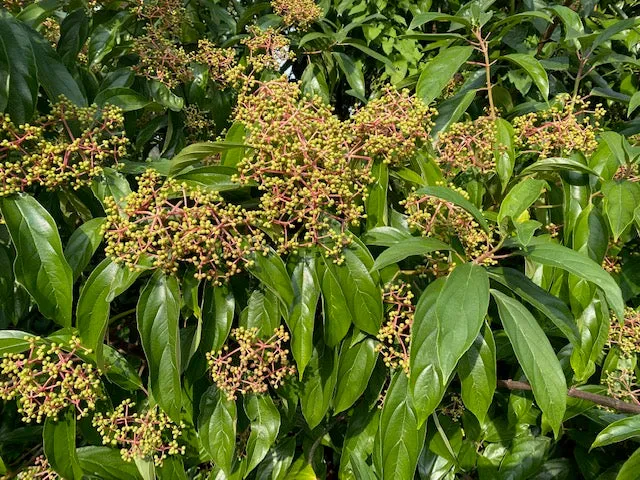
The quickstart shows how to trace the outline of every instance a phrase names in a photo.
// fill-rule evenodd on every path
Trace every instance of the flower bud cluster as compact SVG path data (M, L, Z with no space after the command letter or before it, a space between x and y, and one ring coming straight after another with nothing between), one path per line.
M35 458L34 464L18 474L16 478L19 480L61 480L61 478L51 467L45 457L41 455Z
M496 147L496 127L495 120L485 115L471 122L461 122L452 124L446 132L440 134L436 145L440 161L443 167L454 175L472 168L482 173L487 173L495 170L495 155L494 148L506 148L501 146Z
M175 273L181 263L192 265L196 269L195 278L211 280L217 284L239 272L244 264L251 264L249 257L255 251L264 250L265 241L263 233L251 227L254 215L235 205L225 203L217 193L204 191L170 179L162 183L160 175L151 169L138 178L138 190L128 195L124 205L119 205L111 198L106 200L107 219L103 228L106 244L105 253L110 257L134 270L145 259L151 259L154 267Z
M159 82L170 88L174 88L180 84L188 81L194 76L189 64L192 58L184 49L165 36L159 30L151 29L145 34L133 40L132 51L139 56L139 62L132 67L137 74Z
M181 436L184 424L177 425L157 405L142 412L135 412L135 403L128 398L119 404L111 414L105 415L99 411L93 418L93 424L97 429L102 438L105 445L121 448L120 452L123 460L128 461L145 458L153 458L155 465L161 466L168 455L184 455L185 447L179 445L178 440Z
M608 346L617 346L624 357L632 357L633 355L640 354L640 312L637 311L630 307L625 307L623 323L619 319L613 313L609 331Z
M614 179L619 180L627 180L633 182L640 182L640 163L633 163L628 163L619 167L614 176Z
M350 124L339 120L328 106L318 98L302 97L299 84L281 78L260 84L254 92L243 91L239 97L236 119L244 124L246 131L246 141L252 148L248 156L238 164L238 181L243 184L256 184L262 192L259 217L265 228L279 229L278 248L281 253L315 245L323 247L326 255L339 260L343 246L349 243L348 226L359 222L365 213L360 200L366 197L366 187L373 180L370 174L371 159L360 155L361 142L357 142Z
M367 105L357 111L352 118L353 127L363 142L362 149L363 153L371 157L382 157L385 163L397 163L413 156L418 148L428 141L430 129L434 125L431 119L436 113L435 109L429 107L420 99L409 94L408 90L397 91L393 86L385 86L380 97L370 101Z
M215 122L208 116L207 112L200 109L195 105L189 105L183 108L183 112L185 116L184 124L188 133L188 138L193 141L205 140L211 138L211 132L214 131L215 126Z
M481 264L492 265L496 263L488 254L493 248L496 234L493 230L486 232L477 222L471 214L461 207L453 203L432 195L420 195L412 193L402 202L408 215L407 221L410 227L425 236L437 239L449 244L459 242L466 257L470 260L481 260ZM467 198L469 196L461 189L451 187Z
M289 335L281 325L268 340L259 339L257 328L246 329L242 327L232 330L231 337L235 346L230 348L227 344L219 352L209 352L207 356L212 378L216 385L231 400L237 399L237 394L258 393L265 393L269 387L276 388L281 385L285 378L295 373L295 367L289 364L288 355L289 351L284 345L289 339Z
M316 4L314 0L271 0L272 7L277 15L283 18L283 21L286 26L293 26L298 30L305 30L322 16L322 9Z
M234 48L218 48L213 43L206 39L201 39L198 43L198 47L191 57L194 62L208 67L209 71L209 76L212 80L225 86L235 84L242 76L244 72L244 67L237 64Z
M26 337L30 345L28 353L5 354L0 365L0 398L7 400L17 399L19 412L25 422L35 421L40 424L44 418L57 419L60 414L67 409L73 407L78 418L82 418L95 408L96 402L102 395L101 384L99 377L100 371L84 361L78 354L90 353L90 351L82 347L77 337L72 337L68 344L40 344L40 337Z
M630 403L640 405L640 390L634 369L628 366L619 367L606 373L602 383L606 386L608 395L614 398Z
M147 31L153 30L158 34L165 36L179 36L182 30L182 24L187 17L183 0L134 0L132 10L137 18L147 23L145 27Z
M102 174L102 166L110 166L117 162L120 157L126 154L127 138L122 135L124 118L119 108L108 105L100 110L95 106L79 107L67 100L62 99L52 106L50 113L39 118L29 124L15 125L8 115L0 116L0 197L23 191L33 185L41 185L48 189L60 187L69 187L76 189L91 183L92 179Z
M268 69L277 71L288 60L295 58L295 55L289 48L290 43L286 36L279 33L274 28L270 27L265 30L261 30L259 26L250 26L246 28L250 36L244 39L240 42L247 47L249 54L247 61L255 73Z
M556 101L550 109L538 112L533 112L517 117L513 121L517 146L525 152L538 154L540 158L546 158L552 156L566 156L574 152L580 152L587 156L594 152L598 145L596 136L600 128L600 121L604 116L606 112L602 105L596 105L594 110L589 110L589 103L581 99L572 100L568 94L561 94L556 97Z
M400 282L396 284L386 285L383 294L383 302L390 306L387 316L387 322L381 327L377 336L380 343L376 346L376 350L381 353L385 364L388 368L395 369L400 367L408 377L410 369L410 362L409 352L411 333L415 308L412 302L414 296L408 283Z

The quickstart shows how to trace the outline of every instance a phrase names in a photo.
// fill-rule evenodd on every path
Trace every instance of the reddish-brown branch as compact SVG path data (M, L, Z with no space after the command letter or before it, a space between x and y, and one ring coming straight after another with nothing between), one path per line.
M633 405L611 397L580 390L574 387L573 387L568 390L567 395L571 397L592 402L592 403L610 408L625 413L640 414L640 405ZM532 389L531 385L525 382L508 379L509 380L497 380L497 386L511 390L518 390L531 391Z

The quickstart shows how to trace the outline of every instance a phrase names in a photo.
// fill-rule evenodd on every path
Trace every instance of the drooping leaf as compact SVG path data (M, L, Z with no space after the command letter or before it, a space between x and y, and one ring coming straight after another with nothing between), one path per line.
M546 71L539 61L531 55L518 53L514 53L500 57L522 68L531 78L539 90L544 100L547 100L549 93L549 79Z
M139 480L141 477L136 467L133 463L124 461L118 449L101 446L85 446L76 449L78 460L83 472L100 478L106 480Z
M57 421L51 418L45 420L43 432L43 445L44 453L51 467L63 478L71 480L81 480L83 475L82 470L76 452L76 420L74 411L69 411L62 416Z
M180 375L181 370L180 361L181 357L180 350L179 325L180 309L180 288L176 277L166 275L161 271L157 271L149 280L140 295L136 310L138 328L143 348L148 362L149 372L149 389L155 401L174 421L179 422L182 405L182 395Z
M300 402L303 415L310 429L315 428L322 420L328 411L335 387L337 379L338 365L338 359L337 352L321 343L315 343L311 358L307 366L301 385Z
M496 290L492 290L491 293L496 302L502 323L513 348L519 363L531 385L537 403L558 437L566 406L567 384L561 366L549 341L541 328L527 309L518 301Z
M234 459L236 444L236 429L237 413L235 401L229 400L223 392L212 386L205 393L202 397L200 405L200 413L197 424L198 434L205 450L209 455L211 459L226 475L230 474Z
M73 272L73 277L75 281L87 266L102 240L103 235L101 229L105 222L105 217L98 217L90 220L84 223L74 231L64 249L64 255Z
M347 342L344 343L339 357L338 377L334 401L334 411L337 413L341 412L352 406L365 390L377 361L378 354L376 350L376 342L371 338L365 338L354 345L349 346Z
M447 84L470 57L474 50L472 46L455 46L447 48L441 50L439 54L429 61L422 71L416 86L416 95L428 104L437 98Z
M250 395L244 398L244 408L248 418L251 423L249 438L247 442L246 453L248 461L246 469L246 473L250 472L261 462L273 445L277 437L280 426L280 415L273 401L269 395Z
M591 448L602 447L627 440L627 439L640 437L640 415L634 415L629 417L616 421L606 427L600 432L592 443Z
M72 271L64 256L61 242L54 219L33 197L25 195L15 195L0 199L0 209L17 253L14 265L15 279L23 286L36 302L41 313L63 327L71 327L71 316L73 289L73 280Z

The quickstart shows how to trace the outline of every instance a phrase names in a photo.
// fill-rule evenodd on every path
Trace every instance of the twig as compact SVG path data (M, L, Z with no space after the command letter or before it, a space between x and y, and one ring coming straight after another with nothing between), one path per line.
M614 409L620 412L636 414L640 414L640 405L633 405L614 398L603 395L582 391L573 387L568 390L567 395L570 397L586 400L599 405ZM532 389L531 385L525 382L509 380L497 380L497 386L511 390L518 390L531 391Z

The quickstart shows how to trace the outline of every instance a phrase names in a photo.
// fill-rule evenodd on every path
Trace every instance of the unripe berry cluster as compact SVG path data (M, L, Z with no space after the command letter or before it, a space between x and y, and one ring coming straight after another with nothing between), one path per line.
M458 241L468 260L477 260L486 265L492 265L497 262L487 253L493 250L493 246L496 241L496 234L493 230L486 232L477 222L471 214L461 207L443 199L430 195L420 195L412 193L402 202L408 215L407 221L410 227L425 236L437 239L449 244L455 245ZM469 196L462 189L455 189L465 197Z
M28 353L5 354L0 365L0 376L4 379L0 384L0 398L7 400L17 399L19 412L25 422L35 421L40 424L44 418L57 419L60 414L67 409L73 407L78 418L86 416L95 406L102 393L99 370L84 361L78 354L91 353L82 347L78 338L74 337L67 344L61 345L55 343L45 344L37 337L26 337L30 345Z
M550 109L538 112L533 112L522 116L516 117L513 121L517 145L527 153L536 153L541 158L553 156L566 156L574 152L579 152L589 156L597 147L596 135L600 129L600 121L604 116L606 112L600 104L596 105L594 110L589 110L589 103L581 99L573 99L567 94L562 94L557 96L554 104Z
M237 399L237 394L258 393L265 393L269 387L276 388L281 385L285 378L295 373L295 367L289 364L288 354L289 350L284 346L289 340L289 335L281 325L268 340L259 339L257 328L246 329L242 327L232 330L231 337L235 347L224 346L219 352L209 352L207 356L212 378L220 390L225 393L229 400Z
M460 172L464 172L471 168L483 173L495 170L495 160L494 149L496 145L496 127L495 120L485 115L471 122L461 122L452 124L446 132L440 134L436 145L441 163L445 170L454 175Z
M225 203L217 193L190 188L186 185L170 179L163 182L156 172L149 170L138 178L138 190L128 195L124 205L119 205L111 197L106 200L107 219L103 228L106 244L105 253L117 262L121 262L133 269L140 265L142 259L151 259L154 267L175 273L181 263L192 265L196 269L195 278L213 281L216 285L240 271L242 265L251 262L249 257L251 253L265 248L264 233L250 227L254 215L238 206Z
M0 197L23 191L33 185L41 185L48 189L60 187L69 187L76 189L91 183L92 179L102 174L102 166L111 166L126 153L127 138L122 135L124 118L119 108L108 105L100 110L95 106L79 107L67 100L63 99L53 105L49 114L36 119L33 123L16 126L7 115L0 117Z
M366 186L373 181L370 172L370 159L360 155L361 143L355 140L353 128L346 122L342 122L334 115L330 107L317 98L302 97L299 84L281 78L260 84L254 92L243 91L239 97L236 119L244 124L247 133L246 142L253 147L249 155L239 163L238 181L243 184L256 184L263 193L260 202L260 220L265 228L274 229L280 252L293 251L301 247L317 245L323 247L327 256L340 257L342 247L350 241L347 229L350 224L357 224L364 215L364 208L360 202L366 195Z
M213 43L206 39L201 39L198 43L198 47L196 51L192 53L192 59L194 62L208 67L209 73L209 77L214 81L223 85L232 85L236 83L244 73L244 67L237 64L234 49L230 48L218 48Z
M123 460L128 461L145 458L152 458L157 466L161 466L168 455L184 455L185 447L179 445L178 440L181 436L184 425L174 423L157 405L142 412L135 411L135 403L128 398L119 404L111 414L105 415L99 411L93 418L93 424L97 429L105 445L121 448L120 452Z
M38 456L35 460L33 465L18 474L16 478L19 480L61 480L61 478L50 466L47 459L43 456Z
M352 117L352 122L355 130L363 143L362 148L363 153L371 157L382 157L386 163L397 163L413 156L418 148L428 141L431 128L433 124L431 119L436 113L435 109L429 107L420 99L409 94L408 90L397 91L393 86L385 86L380 97L370 101L366 106L358 110Z
M606 372L605 376L602 383L606 386L608 395L614 398L633 404L640 405L640 390L634 369L629 366L622 366L618 365L618 368Z
M193 77L193 73L189 66L191 59L190 55L180 46L175 44L173 40L168 38L159 30L151 29L144 35L133 40L132 50L139 56L139 62L132 67L137 74L159 82L170 88L174 88L180 84L188 81Z
M159 34L166 36L179 36L182 29L182 24L187 17L183 0L133 0L133 4L132 11L138 18L146 23L145 27L147 31L155 30Z
M261 30L259 26L247 26L249 37L243 39L241 43L247 47L249 54L247 62L253 69L254 72L259 72L266 69L277 70L288 60L295 58L294 53L289 50L289 40L283 35L279 33L274 28L270 27L265 30Z
M306 30L308 26L320 18L322 14L321 8L312 0L270 0L275 13L283 18L283 21L286 26L293 26L298 30Z
M410 368L409 362L410 358L409 353L412 326L415 309L412 300L414 296L408 283L400 282L396 284L386 285L383 294L384 303L388 305L387 322L381 327L377 336L380 343L375 348L381 353L386 366L392 369L400 367L408 376Z
M609 331L608 346L617 346L624 357L631 357L640 353L640 312L637 311L630 307L626 307L624 313L624 318L622 323L613 313Z
M214 131L215 125L214 121L208 116L207 112L200 109L195 105L189 105L183 108L183 112L185 116L184 123L188 133L189 140L196 141L209 139L211 136L211 132Z

